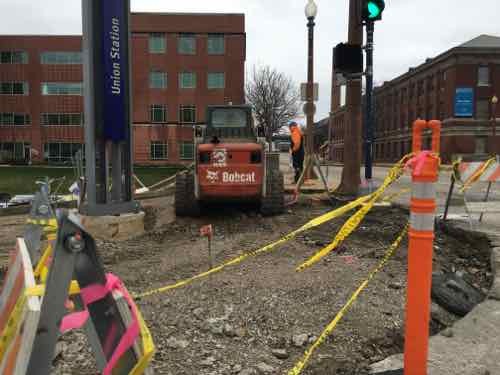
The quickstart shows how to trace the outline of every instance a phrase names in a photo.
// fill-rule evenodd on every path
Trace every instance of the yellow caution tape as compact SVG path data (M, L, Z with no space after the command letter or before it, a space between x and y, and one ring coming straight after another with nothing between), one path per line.
M391 202L400 197L400 196L409 192L411 192L411 189L409 188L403 188L405 189L401 189L400 191L386 196L381 199L381 202Z
M16 336L19 324L20 324L26 301L26 294L21 294L18 298L0 337L0 363L2 360L4 355L12 342Z
M296 363L295 367L288 372L288 375L297 375L301 374L314 352L326 339L333 331L342 318L343 318L353 304L372 279L381 271L398 248L403 239L407 233L409 228L409 224L407 224L403 231L389 248L384 256L384 258L362 283L359 287L353 294L348 301L324 330L321 335L304 354L302 358Z
M332 251L352 233L359 225L364 218L372 208L376 202L387 188L393 183L400 178L403 173L406 161L409 159L410 155L407 155L402 159L389 171L388 175L381 186L370 196L370 200L365 204L352 216L346 221L337 234L332 243L319 251L296 269L296 271L300 272L313 265L329 254Z
M374 194L362 197L350 203L323 215L310 221L298 229L290 233L278 240L257 250L246 253L207 271L187 279L178 282L174 284L162 287L146 292L133 295L134 298L141 298L165 292L185 286L199 279L204 278L221 271L230 266L238 264L250 257L253 257L272 250L278 246L291 240L301 233L310 229L318 226L343 215L353 209L363 204L364 204L371 199Z
M466 181L464 183L461 189L460 188L460 193L464 193L466 190L470 189L475 182L477 182L484 173L491 165L491 164L496 163L496 158L491 158L483 164L483 166L477 171Z
M155 348L153 340L150 332L138 308L136 308L136 313L140 328L140 333L142 341L142 348L143 354L136 365L128 375L139 375L143 374L145 370L149 365L155 352Z
M58 227L57 219L53 218L54 219L34 219L28 218L26 223L42 226L45 232L52 233L52 232L56 232Z
M52 255L52 242L50 239L48 243L43 253L43 254L35 268L34 273L35 278L40 278L42 283L45 282L46 278L48 274L48 269L47 264L49 260L49 259Z
M32 287L26 288L25 295L28 296L36 296L40 297L45 295L45 289L46 285L44 284L39 284ZM69 289L69 295L76 295L80 293L80 290L78 282L76 280L72 280Z

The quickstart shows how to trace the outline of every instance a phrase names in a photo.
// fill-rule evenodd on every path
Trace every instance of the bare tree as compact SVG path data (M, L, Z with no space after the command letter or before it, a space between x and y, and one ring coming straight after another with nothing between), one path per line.
M298 104L300 97L300 93L297 87L291 78L268 66L254 66L252 72L251 76L246 85L246 94L247 102L253 106L257 125L263 127L267 141L271 142L273 134L284 126L297 115L299 109Z

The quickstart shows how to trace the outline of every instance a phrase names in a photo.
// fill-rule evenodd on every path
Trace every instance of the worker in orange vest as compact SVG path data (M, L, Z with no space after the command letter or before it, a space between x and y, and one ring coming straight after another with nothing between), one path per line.
M303 136L301 130L296 122L291 122L289 125L291 136L291 148L292 162L295 173L294 179L295 183L298 181L302 173L305 153L304 148Z

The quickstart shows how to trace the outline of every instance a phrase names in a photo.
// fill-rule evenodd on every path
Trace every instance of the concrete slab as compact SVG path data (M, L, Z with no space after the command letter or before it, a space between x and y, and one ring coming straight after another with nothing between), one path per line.
M454 375L459 374L463 375L500 374L500 365L497 360L500 356L500 347L496 344L500 333L500 301L488 300L478 306L468 315L453 326L453 337L449 338L439 335L432 337L430 341L428 367L428 375ZM377 373L389 370L396 370L403 367L403 355L397 355L373 365L371 369L373 373Z
M99 239L108 240L124 241L141 235L145 233L144 221L145 215L144 211L136 214L127 214L116 216L103 216L97 217L85 216L81 216L82 223L88 232L94 237Z

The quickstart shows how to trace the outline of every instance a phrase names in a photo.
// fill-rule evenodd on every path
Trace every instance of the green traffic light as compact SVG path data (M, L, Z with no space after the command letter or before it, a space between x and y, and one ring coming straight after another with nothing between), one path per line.
M381 11L380 7L375 3L373 2L368 2L368 6L367 4L369 15L369 19L374 19L376 18L380 15Z

